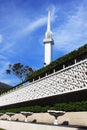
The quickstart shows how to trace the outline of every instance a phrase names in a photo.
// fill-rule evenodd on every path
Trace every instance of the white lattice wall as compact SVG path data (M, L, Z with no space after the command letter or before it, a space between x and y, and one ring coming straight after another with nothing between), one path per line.
M87 89L87 59L83 61L75 64L69 67L65 68L64 69L50 75L38 80L31 83L26 86L20 87L22 88L17 88L17 89L10 92L6 94L0 96L0 106L8 105L21 102L28 101L41 98L50 96L57 95L65 93L68 93L72 91L76 91L84 89Z

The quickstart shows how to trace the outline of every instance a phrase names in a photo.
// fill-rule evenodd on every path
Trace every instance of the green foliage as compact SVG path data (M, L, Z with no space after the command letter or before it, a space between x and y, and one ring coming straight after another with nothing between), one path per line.
M41 106L30 106L17 108L13 109L15 108L11 109L6 109L0 110L1 113L9 112L20 113L22 111L28 111L37 113L40 112L47 112L47 110L60 110L68 112L72 111L76 112L77 111L87 111L87 101L82 101L80 102L76 102L62 103L57 103L53 106L43 106L45 107Z

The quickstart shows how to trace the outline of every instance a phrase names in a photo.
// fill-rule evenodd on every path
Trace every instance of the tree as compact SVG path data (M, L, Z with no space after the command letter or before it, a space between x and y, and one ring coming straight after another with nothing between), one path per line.
M9 69L6 70L7 75L8 74L12 74L17 76L21 81L22 82L26 80L27 76L28 75L32 73L33 72L35 71L31 68L32 67L22 65L21 63L14 63L16 64L11 65L13 64L9 64Z

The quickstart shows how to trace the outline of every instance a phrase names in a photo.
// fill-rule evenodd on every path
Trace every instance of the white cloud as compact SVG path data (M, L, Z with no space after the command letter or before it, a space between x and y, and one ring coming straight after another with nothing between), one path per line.
M11 62L2 60L1 62L0 60L0 79L2 77L5 72L5 71L8 67L8 66L10 63Z
M85 44L86 41L87 43L87 28L86 30L87 26L87 14L85 9L81 6L78 9L77 7L77 12L74 12L74 14L67 16L67 22L66 22L58 28L57 27L54 31L54 39L56 44L55 45L56 48L65 51L63 50L70 51L76 48L77 47L82 46L80 45Z
M0 53L3 53L3 55L5 51L8 55L8 53L13 54L14 53L13 49L14 51L14 46L17 42L17 40L21 38L21 37L27 35L25 34L29 34L36 31L36 29L37 29L46 24L47 24L47 16L45 12L45 15L40 15L40 14L35 18L32 20L31 19L25 20L28 18L25 18L23 26L21 24L21 28L19 27L18 29L18 25L20 25L19 21L18 23L17 21L17 28L15 24L15 28L14 32L12 32L9 36L7 32L7 36L5 36L4 43L1 48ZM52 19L50 20L54 21L56 17L56 9L54 5L51 5L51 14L52 18L51 16ZM0 37L0 43L3 39L2 35L1 34ZM26 23L25 25L26 21L29 21L29 24L26 25ZM13 24L14 27L14 25L13 23L11 26L11 28ZM7 29L6 27L5 29Z
M17 81L17 78L14 78L14 77L10 75L9 78L5 77L0 78L1 82L8 84L12 86L14 86L20 83L18 79Z
M1 80L0 78L1 82L5 83L9 85L11 85L12 81L13 80L9 79L2 78Z
M1 54L0 55L0 62L2 60L6 60L7 58L7 57Z
M0 33L0 43L2 43L3 39L3 37Z
M52 4L50 9L51 13L51 20L54 21L55 21L55 20L57 17L57 12L59 11L59 7L57 5L57 7L53 5Z
M47 22L47 17L44 17L40 18L31 23L32 24L26 25L28 26L23 29L25 30L22 30L22 33L27 33L28 32L29 33L35 30L39 27L43 25Z
M1 48L0 52L4 53L4 52L8 53L9 52L13 53L12 48L14 45L13 41L12 43L5 43L5 45Z
M19 83L19 81L15 76L11 75L7 75L6 73L6 69L8 69L8 65L11 63L9 61L5 61L4 60L0 61L0 82L3 82L11 85L15 85Z
M36 19L32 19L34 20L28 24L28 25L23 27L20 32L19 30L15 35L17 37L19 37L23 35L29 33L33 33L31 32L36 31L36 29L46 24L47 24L47 15L42 15L44 16L37 16L37 18ZM55 6L52 5L51 8L51 14L52 18L51 16L52 19L50 20L54 21L56 17L56 10Z

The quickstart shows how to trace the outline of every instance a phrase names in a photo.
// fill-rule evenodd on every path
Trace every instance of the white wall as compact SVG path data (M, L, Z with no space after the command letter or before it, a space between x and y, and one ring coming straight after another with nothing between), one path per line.
M0 96L0 106L1 106L17 103L21 102L28 101L36 99L40 99L40 98L52 96L70 92L80 90L87 89L87 59L79 63L73 65L69 67L63 69L57 72L43 78L29 84L29 85L18 88L17 89L6 94Z
M19 122L5 121L0 120L0 127L7 130L83 130L85 130L81 128L81 129L79 127L79 129L76 127L67 127L61 126L47 125L39 124L27 123Z

